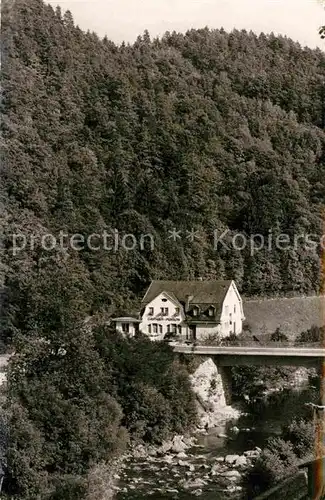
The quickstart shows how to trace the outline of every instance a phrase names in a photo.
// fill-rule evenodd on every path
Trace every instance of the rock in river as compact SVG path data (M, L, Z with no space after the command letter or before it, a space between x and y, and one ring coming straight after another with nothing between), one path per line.
M227 455L225 458L225 462L229 464L233 464L241 457L238 455Z
M191 489L200 488L206 485L206 482L203 480L199 478L195 479L186 481L181 481L181 483L180 483L184 489Z
M173 440L171 451L175 452L173 453L178 453L183 452L187 449L187 445L184 442L182 438L182 436L175 436Z
M236 480L241 478L241 474L236 470L228 470L230 471L223 472L221 475L224 477L230 478L231 479Z
M246 456L239 456L235 462L235 466L238 467L247 467L247 465L248 465Z

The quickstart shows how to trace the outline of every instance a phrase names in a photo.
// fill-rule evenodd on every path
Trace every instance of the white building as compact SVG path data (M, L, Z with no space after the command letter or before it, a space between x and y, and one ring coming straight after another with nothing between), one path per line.
M119 333L132 337L136 336L139 332L139 324L141 323L141 319L132 317L118 317L111 320L115 323L116 329Z
M233 334L237 335L242 332L242 326L244 319L242 300L234 281L230 280L223 281L153 281L149 287L141 303L141 311L138 320L134 318L119 318L115 319L118 330L130 335L135 335L137 330L135 321L139 322L138 330L147 335L153 340L161 340L167 336L180 335L187 339L197 340L217 336L223 338Z

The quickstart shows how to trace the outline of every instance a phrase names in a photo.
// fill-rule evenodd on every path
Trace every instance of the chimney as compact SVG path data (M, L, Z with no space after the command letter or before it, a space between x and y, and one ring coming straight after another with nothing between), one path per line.
M186 295L185 306L185 312L188 312L190 303L193 298L193 295Z

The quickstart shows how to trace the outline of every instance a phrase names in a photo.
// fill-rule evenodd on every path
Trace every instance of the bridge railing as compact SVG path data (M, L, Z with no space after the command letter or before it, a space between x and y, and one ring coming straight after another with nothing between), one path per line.
M313 343L306 343L290 341L283 342L277 341L265 341L261 340L257 341L251 340L236 340L234 341L224 341L226 342L221 341L220 345L229 347L234 346L243 347L247 346L252 347L265 347L282 348L286 347L307 348L321 348L325 346L319 342Z
M185 344L192 345L201 346L224 347L259 347L282 348L286 347L291 348L295 347L298 348L325 348L324 344L316 342L317 343L306 343L290 341L284 341L280 342L275 341L265 340L239 339L241 338L233 339L206 339L198 340L188 339L183 336L179 336L169 340L173 343Z

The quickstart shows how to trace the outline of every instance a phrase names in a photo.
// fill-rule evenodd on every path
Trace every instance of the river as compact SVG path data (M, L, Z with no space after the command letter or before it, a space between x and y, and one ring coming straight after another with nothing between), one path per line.
M120 475L118 500L137 500L151 498L156 500L165 499L175 499L184 500L198 498L203 500L232 499L240 499L245 498L244 492L240 486L240 481L235 481L230 477L225 478L213 473L214 464L218 463L218 458L231 454L241 455L248 450L252 450L256 447L263 448L270 437L280 435L283 426L288 424L294 419L305 415L308 410L304 403L315 400L317 393L314 388L308 387L303 390L286 390L270 395L267 404L264 400L258 401L249 407L242 407L244 414L237 420L228 421L222 426L210 430L206 433L196 434L198 446L187 451L185 460L174 459L172 463L166 463L164 457L154 456L145 460L139 459L126 462L125 466ZM183 487L186 480L197 482L196 487L189 490ZM240 430L236 435L230 430L236 425Z

